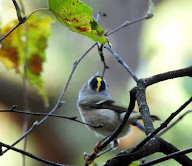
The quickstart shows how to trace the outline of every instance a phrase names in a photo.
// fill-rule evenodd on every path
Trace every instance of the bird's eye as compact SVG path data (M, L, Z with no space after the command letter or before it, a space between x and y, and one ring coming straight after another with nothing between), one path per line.
M104 80L102 80L101 83L99 90L100 91L107 89L106 88L106 84Z
M102 91L106 89L106 84L104 80L100 77L98 76L96 76L92 78L90 82L90 84L91 88L97 92L98 92Z

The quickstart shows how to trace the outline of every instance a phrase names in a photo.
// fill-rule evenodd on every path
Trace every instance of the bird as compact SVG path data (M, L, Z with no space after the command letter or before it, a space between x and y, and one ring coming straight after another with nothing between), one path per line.
M102 77L97 74L96 76L92 76L82 87L79 93L77 102L77 106L80 113L82 120L86 123L91 125L86 125L89 130L93 132L96 136L101 136L104 138L103 140L112 134L121 122L123 119L127 110L127 107L119 102L116 101L112 99L109 93L108 87L106 82ZM126 136L130 133L131 129L130 125L137 126L140 130L145 131L144 126L137 121L141 119L142 119L140 113L134 110L133 110L130 115L129 119L127 120L126 124L120 134L113 141L112 148L110 149L116 149L118 145L120 139ZM159 117L155 115L151 115L152 120L159 120ZM101 125L101 127L92 127L95 126L99 126L97 125Z

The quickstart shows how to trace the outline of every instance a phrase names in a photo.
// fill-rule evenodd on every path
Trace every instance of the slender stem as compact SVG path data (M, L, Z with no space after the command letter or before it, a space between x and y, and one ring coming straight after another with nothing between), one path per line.
M162 135L173 127L182 119L183 119L183 116L184 118L187 114L192 113L192 110L188 110L190 111L187 111L179 117L178 118L177 120L176 120L170 125L166 128L160 132L159 131L158 136L161 136Z
M106 36L108 36L118 31L123 28L135 23L140 22L146 19L148 19L148 16L143 16L145 17L142 17L138 19L134 20L130 22L131 21L126 21L122 24L111 31L106 34Z
M35 13L39 11L49 11L49 9L47 8L41 8L39 9L38 9L34 11L28 16L27 15L27 19L26 17L22 17L22 19L20 18L18 18L19 22L8 32L2 36L0 38L0 43L2 41L10 34L17 28L27 20Z
M148 4L148 8L147 15L146 14L147 18L152 18L153 17L154 9L154 5L152 0L147 0Z
M23 91L23 107L24 111L26 111L30 110L29 107L28 95L27 88L27 70L28 64L27 66L28 52L28 26L27 22L25 23L23 27L24 31L25 40L24 41L24 51L23 49L24 54L24 58L23 73L23 89L22 87ZM26 114L25 115L23 123L23 133L25 133L26 132L28 128L28 124L30 119L30 116ZM21 0L19 0L21 7L21 12L22 12L24 16L25 14L25 9L23 3L23 1ZM27 136L24 140L23 145L23 150L26 151L27 143ZM26 164L26 160L25 155L21 156L23 157L22 163L23 161L23 166L27 165Z
M76 116L72 117L69 117L55 114L52 114L48 116L51 117L66 119L71 120L85 125L95 128L99 128L103 126L101 124L96 126L94 125L89 124L81 121L79 119L78 121ZM10 112L14 113L25 114L35 116L45 116L49 115L46 113L34 112L28 111L30 112L26 111L14 110L9 109L7 110L0 110L0 112Z
M21 25L21 23L19 21L10 31L5 34L0 38L0 42L4 40L8 35Z
M165 156L151 161L138 165L139 166L150 166L155 164L160 163L167 160L171 159L177 156L182 154L186 154L192 152L192 148L188 148L188 149L183 150L169 154Z
M103 52L103 45L99 43L97 43L98 48L98 52L100 56L101 60L103 63L103 71L101 75L103 79L106 69L109 69L109 65L108 67L105 61L105 58Z
M24 16L26 14L25 11L24 5L22 0L19 0L21 8L21 12L23 13Z
M49 9L47 8L40 8L35 10L31 13L31 14L27 16L27 20L28 19L35 13L41 11L49 11Z
M123 66L129 73L136 82L138 82L138 79L135 74L131 69L126 63L117 53L113 51L111 47L109 47L106 45L103 47L105 48L113 54L111 55L115 55L114 56L118 61L119 63L123 65Z
M7 147L5 148L10 149L14 151L22 154L29 157L41 162L51 165L56 166L67 166L62 164L61 164L46 160L38 157L32 154L22 150L9 145L5 144L1 142L0 141L0 146L3 147Z
M152 1L153 0L147 0L148 4L148 10L145 16L142 17L132 21L125 21L124 23L117 27L113 30L112 31L107 33L106 36L108 36L125 27L135 23L140 22L146 19L152 18L153 16L154 5Z
M12 0L13 3L15 7L17 15L19 22L22 22L23 18L21 12L21 10L17 2L15 1L17 0ZM21 2L21 1L20 0L20 2Z

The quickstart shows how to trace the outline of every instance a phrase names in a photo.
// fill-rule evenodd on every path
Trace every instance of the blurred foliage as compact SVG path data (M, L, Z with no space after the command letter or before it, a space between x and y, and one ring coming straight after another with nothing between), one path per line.
M25 62L25 55L27 64L26 69L26 77L29 82L37 91L43 99L46 105L48 105L48 98L46 89L45 89L41 74L43 70L42 66L46 59L45 52L47 45L47 40L50 35L50 24L52 21L52 17L48 16L39 15L35 14L27 21L27 28L22 25L5 38L1 43L0 52L0 61L9 69L15 69L16 72L23 76L23 66ZM19 20L14 20L7 24L2 28L2 34L5 34L10 31L13 27ZM27 48L27 52L23 51ZM26 29L27 33L24 33Z
M79 33L88 37L97 42L99 42L103 44L105 44L108 40L106 37L102 36L104 34L104 30L101 28L100 28L98 24L92 16L92 9L81 1L77 0L67 0L63 1L59 0L49 0L49 9L57 19L60 23L65 25L71 30L75 32Z

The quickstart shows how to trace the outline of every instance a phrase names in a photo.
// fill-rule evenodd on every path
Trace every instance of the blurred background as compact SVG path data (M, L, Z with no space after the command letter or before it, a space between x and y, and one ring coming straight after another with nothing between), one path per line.
M192 0L162 0L160 1L155 1L155 13L152 19L131 25L111 35L109 38L114 50L123 58L140 79L146 77L168 71L183 68L192 65ZM56 21L51 27L52 34L48 42L48 46L46 52L46 61L43 65L43 77L49 96L50 107L45 108L41 98L28 84L29 102L29 107L32 112L49 112L55 105L72 69L73 62L79 58L94 42L90 39L70 31ZM87 130L84 125L64 119L49 118L46 122L36 129L28 136L27 151L45 159L64 164L84 165L83 152L91 153L93 146L100 140L94 134ZM183 78L166 81L149 87L147 91L147 99L151 113L157 115L164 120L190 97L192 93L192 80L189 78ZM108 17L101 17L100 22L100 26L109 31L120 25L127 20L132 21L146 14L147 8L147 2L139 0L104 0L100 0L94 1L84 0L84 2L93 8L93 16L96 17L97 13L102 12L106 13ZM66 116L80 116L76 106L78 93L83 84L92 76L98 72L102 73L103 65L95 47L83 60L78 66L74 74L64 99L65 103L56 113ZM104 51L106 62L110 69L106 71L105 78L108 83L111 96L115 99L127 105L129 104L129 90L136 84L127 72L116 60L112 55ZM18 109L23 110L23 97L22 78L12 70L8 70L0 63L0 109L10 108L13 105L18 104ZM9 144L11 144L22 135L22 128L24 116L12 113L0 113L0 141ZM190 128L192 115L190 113L172 129L163 135L164 139L172 143L181 150L192 146L191 139L191 132ZM115 151L107 153L96 160L96 164L100 165L108 159L112 157L120 151L135 146L146 136L137 129L133 128L133 132L128 137L121 140L119 148ZM12 20L16 19L15 10L11 0L0 0L0 18L2 26ZM22 165L22 156L15 152L10 151L1 157L0 164L8 166L15 165ZM47 0L29 0L24 2L23 0L27 15L37 8L47 7ZM39 166L46 165L31 159L27 158L27 165L34 165ZM157 165L180 165L172 160ZM31 116L29 126L42 118ZM163 156L162 154L156 154L145 159L148 160ZM23 148L23 141L15 147ZM185 111L191 109L192 104L190 104ZM161 122L155 122L156 128ZM46 11L41 14L49 14Z

